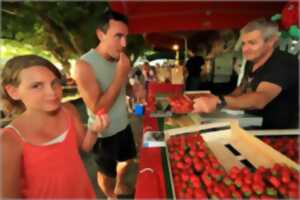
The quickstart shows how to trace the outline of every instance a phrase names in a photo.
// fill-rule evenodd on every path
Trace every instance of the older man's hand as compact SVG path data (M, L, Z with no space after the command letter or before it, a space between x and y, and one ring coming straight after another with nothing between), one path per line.
M202 113L209 113L214 112L217 108L217 106L219 102L219 98L217 96L210 94L204 94L206 95L201 95L201 96L193 100L194 101L193 108L193 112Z

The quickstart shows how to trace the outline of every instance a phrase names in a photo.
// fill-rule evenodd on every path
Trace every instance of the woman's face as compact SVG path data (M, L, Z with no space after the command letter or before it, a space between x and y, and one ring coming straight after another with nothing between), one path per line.
M17 100L21 100L25 106L27 110L31 110L46 111L46 112L50 111L54 111L58 109L61 105L62 91L62 87L60 81L48 68L41 66L32 66L21 71L19 75L20 83L16 90L16 96Z

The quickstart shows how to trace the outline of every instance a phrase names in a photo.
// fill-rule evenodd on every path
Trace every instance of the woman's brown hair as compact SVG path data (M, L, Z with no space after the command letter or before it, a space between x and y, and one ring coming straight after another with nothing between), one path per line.
M20 101L13 100L8 94L5 89L5 86L10 85L17 87L20 83L20 79L19 76L21 71L27 68L29 68L33 66L39 66L44 67L50 70L58 79L62 78L60 71L49 61L48 60L36 55L21 55L23 56L18 56L14 57L7 61L2 71L0 81L1 79L1 88L0 93L1 103L3 107L6 116L12 116L16 114L19 114L25 111L25 108L22 102Z

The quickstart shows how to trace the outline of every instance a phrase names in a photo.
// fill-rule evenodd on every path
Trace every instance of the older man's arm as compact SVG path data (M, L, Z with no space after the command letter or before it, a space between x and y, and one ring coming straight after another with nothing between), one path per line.
M230 109L243 110L263 109L266 105L272 101L275 97L279 95L282 90L281 86L268 82L261 82L258 86L256 91L244 94L237 96L224 96L226 103L226 108ZM220 101L219 97L214 95L209 95L201 97L194 100L194 112L205 113L210 113L215 111Z

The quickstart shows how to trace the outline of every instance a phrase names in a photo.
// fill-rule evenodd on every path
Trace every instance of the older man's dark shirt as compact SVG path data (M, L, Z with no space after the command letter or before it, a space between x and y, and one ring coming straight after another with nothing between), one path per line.
M256 91L258 85L262 82L269 82L277 85L281 87L282 89L281 93L276 97L261 110L256 110L246 111L250 113L264 117L263 118L263 123L262 128L267 129L277 129L298 128L299 124L299 61L297 57L281 51L279 50L275 50L272 55L263 66L256 70L257 71L252 72L252 68L253 64L250 62L246 63L245 74L241 86L244 93L252 91Z

